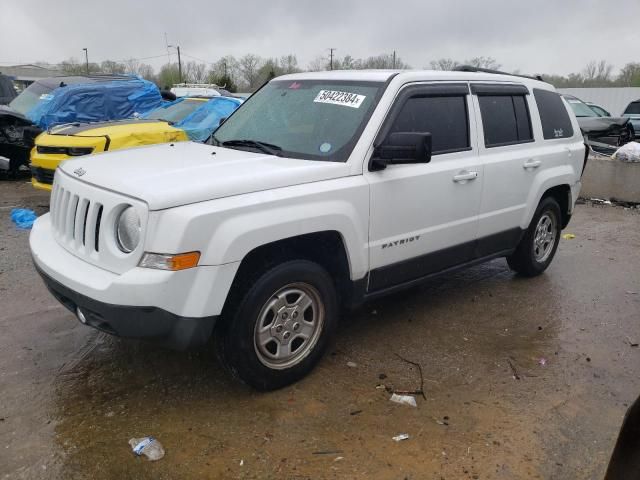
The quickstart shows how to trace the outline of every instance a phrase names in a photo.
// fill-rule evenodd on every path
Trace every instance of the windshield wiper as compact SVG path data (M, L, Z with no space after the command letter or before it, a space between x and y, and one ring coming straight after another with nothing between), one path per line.
M255 148L266 154L277 156L282 156L282 148L276 145L264 142L246 139L236 139L225 141L220 143L214 136L214 140L218 142L221 146L226 147L234 147L234 146Z
M157 120L164 122L166 122L168 125L173 126L175 122L173 122L169 120L162 118L158 118Z

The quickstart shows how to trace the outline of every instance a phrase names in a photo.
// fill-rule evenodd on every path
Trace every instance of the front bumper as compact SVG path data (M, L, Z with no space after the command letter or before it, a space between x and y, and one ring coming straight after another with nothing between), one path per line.
M130 337L153 337L177 348L184 348L198 344L211 332L216 318L220 315L239 264L235 262L217 266L206 265L175 272L135 267L121 274L114 273L87 262L77 257L58 244L53 235L49 213L37 218L32 229L29 240L34 263L54 296L75 313L78 306L89 310L90 325L113 334Z
M53 279L36 266L36 269L43 279L47 288L59 302L77 316L84 324L113 335L131 338L142 338L155 340L166 346L174 349L181 350L205 344L210 338L218 316L199 318L180 317L157 307L142 307L110 304L94 300L70 289Z

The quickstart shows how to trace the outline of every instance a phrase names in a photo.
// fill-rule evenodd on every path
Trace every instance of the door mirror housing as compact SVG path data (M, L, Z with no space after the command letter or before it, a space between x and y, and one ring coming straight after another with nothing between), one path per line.
M371 170L383 170L387 165L398 164L427 163L431 160L432 140L430 133L412 132L395 132L388 135L385 139L379 146L375 147L372 159Z

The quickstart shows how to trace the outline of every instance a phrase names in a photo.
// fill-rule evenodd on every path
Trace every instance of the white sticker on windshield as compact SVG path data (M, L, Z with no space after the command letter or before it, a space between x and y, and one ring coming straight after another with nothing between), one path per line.
M324 103L347 106L354 108L359 108L367 96L347 92L327 90L321 90L315 98L313 102L320 103Z

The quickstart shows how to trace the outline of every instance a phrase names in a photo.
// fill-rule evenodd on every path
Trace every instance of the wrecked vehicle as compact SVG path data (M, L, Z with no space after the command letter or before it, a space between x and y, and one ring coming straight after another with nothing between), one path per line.
M227 117L241 105L241 99L218 96L213 98L194 98L184 97L170 103L165 104L137 118L107 122L64 125L52 128L38 136L35 141L35 147L31 152L31 161L32 183L35 188L51 191L55 170L60 163L67 158L146 145L190 140L200 142L207 140L223 118Z
M91 75L81 76L54 77L36 81L0 110L0 156L9 158L9 174L15 174L21 166L28 164L30 151L33 147L35 138L41 132L59 124L112 120L128 118L137 113L144 113L161 105L162 98L157 87L152 83L137 77L125 75Z
M640 100L635 100L630 103L626 108L622 116L629 119L634 128L636 136L640 136Z
M599 153L607 155L611 155L621 146L631 141L635 138L635 132L633 126L628 118L620 117L604 117L599 115L587 104L575 96L564 94L562 95L574 112L586 141L593 150Z

